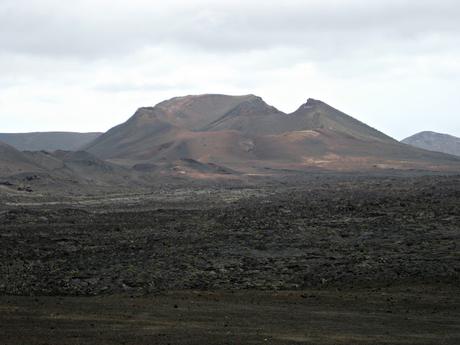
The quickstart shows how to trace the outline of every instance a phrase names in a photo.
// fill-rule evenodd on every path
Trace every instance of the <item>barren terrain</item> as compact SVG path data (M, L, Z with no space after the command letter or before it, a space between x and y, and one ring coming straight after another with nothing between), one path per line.
M384 177L311 175L307 178L285 185L281 182L250 187L157 188L148 192L67 197L57 200L27 192L2 197L0 219L0 343L7 344L248 344L458 344L460 340L460 250L460 176L402 176Z

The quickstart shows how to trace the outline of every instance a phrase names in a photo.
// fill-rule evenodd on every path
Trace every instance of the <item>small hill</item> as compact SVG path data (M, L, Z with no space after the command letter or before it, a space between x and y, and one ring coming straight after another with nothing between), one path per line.
M0 140L21 151L29 150L30 151L39 151L44 150L48 151L63 150L68 150L70 151L77 150L88 144L97 138L102 133L86 133L64 132L34 132L30 133L0 133Z
M309 98L306 103L302 105L299 109L290 115L290 130L326 130L344 134L359 139L370 141L375 141L385 143L395 143L396 140L350 116L336 109L321 101Z
M120 187L135 186L145 182L134 171L100 159L87 152L79 151L65 151L59 150L51 153L46 151L20 151L7 144L0 142L0 186L7 187L12 190L19 191L37 189L45 191L74 189L78 191L85 187L89 192L95 187Z
M460 138L451 135L438 133L430 131L425 131L416 134L405 139L401 142L415 147L416 147L432 151L440 152L453 155L460 156Z
M45 170L37 164L25 154L14 148L13 147L2 142L0 142L0 177L1 177L28 172L42 172Z

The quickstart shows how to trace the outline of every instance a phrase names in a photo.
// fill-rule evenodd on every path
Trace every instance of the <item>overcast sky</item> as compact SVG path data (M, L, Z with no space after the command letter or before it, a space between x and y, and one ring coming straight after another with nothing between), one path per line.
M84 131L104 131L130 117L138 107L153 105L165 99L186 94L214 93L259 95L268 103L286 112L292 112L310 97L319 99L398 139L423 130L432 130L460 136L460 0L311 0L215 1L89 0L70 1L54 0L0 0L0 132L46 131L51 130Z

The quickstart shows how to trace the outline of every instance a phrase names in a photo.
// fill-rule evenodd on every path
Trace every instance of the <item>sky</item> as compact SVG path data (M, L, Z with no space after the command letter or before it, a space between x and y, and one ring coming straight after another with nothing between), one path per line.
M460 136L460 0L266 0L260 1L218 0L159 1L147 0L81 0L72 2L59 0L0 0L0 132L59 131L104 131L128 119L139 107L150 106L169 98L190 94L219 93L236 95L255 94L284 112L292 112L310 98L319 99L400 140L419 131L430 130Z

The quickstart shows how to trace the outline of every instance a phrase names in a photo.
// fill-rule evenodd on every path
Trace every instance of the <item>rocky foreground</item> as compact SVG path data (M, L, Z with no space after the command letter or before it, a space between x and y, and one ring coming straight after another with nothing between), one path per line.
M121 195L88 199L70 198L58 203L38 199L32 202L17 199L4 202L0 214L0 293L12 295L77 295L82 296L121 293L155 293L167 290L299 290L309 288L347 288L380 287L410 284L436 284L460 286L460 177L357 177L329 178L316 176L294 187L281 186L240 189L199 189L157 190L141 195Z

